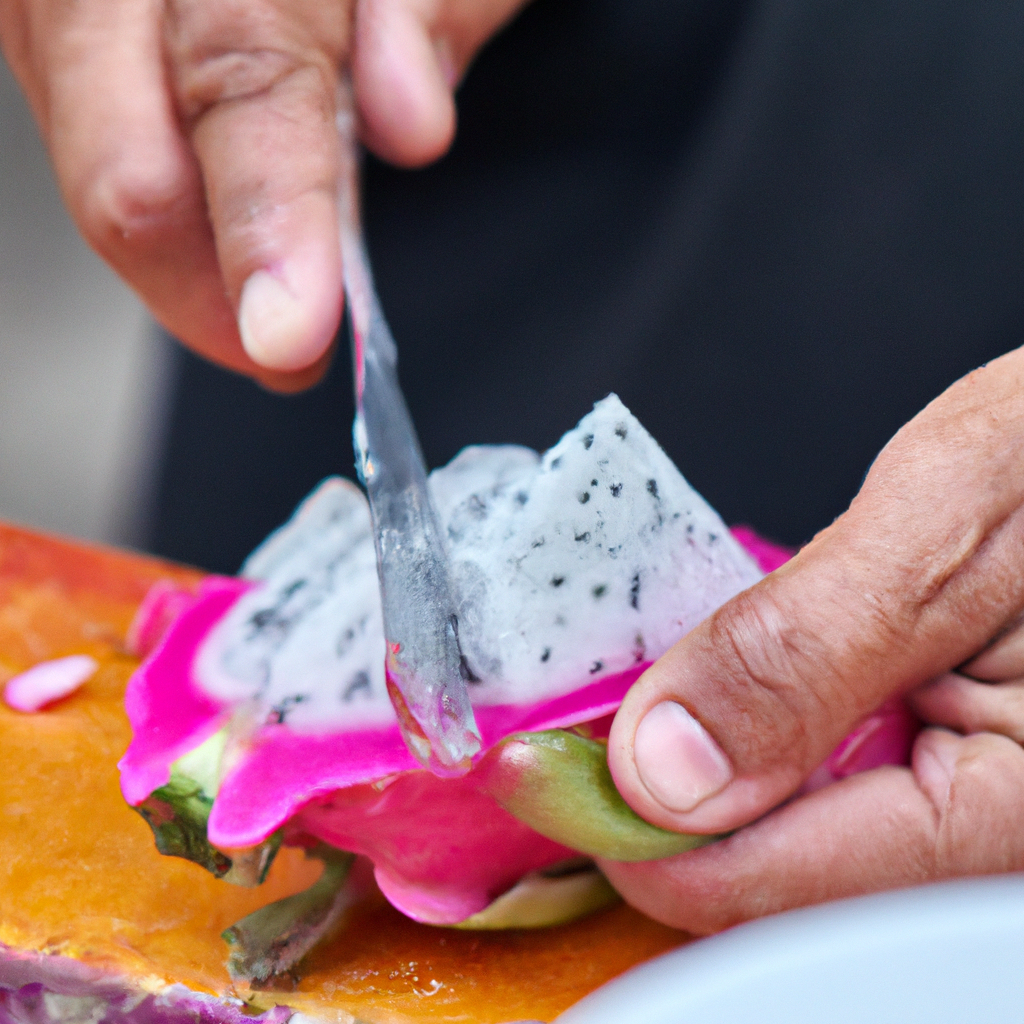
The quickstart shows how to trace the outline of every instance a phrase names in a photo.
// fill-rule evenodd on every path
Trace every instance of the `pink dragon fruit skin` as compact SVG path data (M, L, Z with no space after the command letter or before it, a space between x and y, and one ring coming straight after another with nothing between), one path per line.
M136 621L142 623L138 632L151 638L151 651L130 682L126 695L126 711L133 730L133 741L120 763L122 790L128 803L136 805L169 780L171 764L217 731L227 716L227 707L199 689L192 676L192 662L198 645L213 626L252 584L243 580L209 576L196 594L178 590L176 597L178 612L158 641L153 638L154 624L146 620L150 615L162 617L168 585L159 583L161 600L143 604Z
M481 910L525 874L562 860L573 852L535 833L483 793L473 775L442 781L422 770L405 746L383 684L383 638L369 518L364 501L351 485L328 481L245 564L246 579L209 578L196 595L163 595L152 604L154 619L174 600L182 609L132 679L125 702L134 738L120 766L124 796L136 806L169 780L173 762L225 727L229 738L208 823L209 841L219 848L254 847L283 826L286 841L317 839L372 859L379 888L408 916L435 924L457 923ZM611 395L542 458L522 448L470 449L430 479L442 524L447 530L454 578L463 596L459 636L467 655L472 697L486 752L507 735L595 723L598 736L641 671L707 614L761 575L779 566L790 553L739 527L739 545L627 410ZM892 719L871 727L872 742L844 741L862 752L824 770L838 774L906 758L910 747ZM142 613L138 636L160 632Z
M421 767L406 748L396 724L376 731L362 731L343 734L298 734L279 724L266 725L250 740L245 757L223 778L209 822L210 840L219 846L235 848L254 846L300 810L309 799L328 795L345 788L415 770ZM508 735L605 720L617 708L626 692L649 663L645 663L594 684L570 696L532 707L502 706L479 709L477 716L486 750ZM455 793L456 786L444 784L437 793ZM250 798L255 791L261 795L258 804Z
M181 984L168 985L154 992L143 991L101 969L83 964L81 960L49 951L37 952L16 949L0 944L0 1021L12 1024L69 1024L88 1021L103 1024L286 1024L300 1019L289 1006L278 1005L257 1016L239 1000L226 1001L209 994L192 990Z
M443 780L426 771L413 770L392 778L383 788L367 785L348 787L309 801L288 825L336 847L367 856L374 862L376 882L391 904L413 919L434 924L454 924L480 912L528 873L574 856L572 851L537 834L480 792L473 778Z
M148 591L129 628L126 638L126 647L130 653L139 658L145 658L154 650L176 618L194 603L196 594L190 589L185 589L166 580L156 582Z
M732 535L742 544L745 549L756 561L762 572L769 573L785 564L795 553L793 549L772 542L762 537L749 526L739 525L730 528Z

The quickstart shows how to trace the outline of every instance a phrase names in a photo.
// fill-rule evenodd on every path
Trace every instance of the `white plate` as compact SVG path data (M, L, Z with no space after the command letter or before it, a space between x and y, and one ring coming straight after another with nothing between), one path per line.
M797 911L749 923L659 957L606 984L557 1018L556 1024L841 1024L1020 1024L1024 1021L1024 875L1013 875L940 884L865 897Z

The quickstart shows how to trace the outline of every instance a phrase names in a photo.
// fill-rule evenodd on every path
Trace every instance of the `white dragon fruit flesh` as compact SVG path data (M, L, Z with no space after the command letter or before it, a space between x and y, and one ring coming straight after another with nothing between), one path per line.
M459 633L471 683L473 703L491 743L517 713L535 717L537 708L566 697L575 706L582 686L607 695L601 713L613 710L622 694L610 681L657 657L720 604L761 577L756 564L618 398L610 395L543 457L524 447L472 447L430 476L430 488L449 547L451 571L460 600ZM331 479L319 487L290 521L247 560L241 575L263 584L246 592L215 627L200 648L195 665L196 680L207 695L228 705L251 701L298 733L377 728L395 721L384 681L384 642L370 520L363 494L342 479ZM577 708L570 708L544 725L571 724ZM483 709L502 708L498 718Z

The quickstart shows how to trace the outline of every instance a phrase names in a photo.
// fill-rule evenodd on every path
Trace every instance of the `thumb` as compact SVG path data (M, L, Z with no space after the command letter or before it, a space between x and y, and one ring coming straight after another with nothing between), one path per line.
M616 717L609 741L609 765L622 795L641 816L667 829L702 832L730 830L753 820L789 796L862 717L894 694L915 686L975 654L1024 609L1024 355L1020 349L961 379L903 428L881 453L849 510L787 564L721 608L653 665L629 692Z
M361 117L363 141L380 157L401 166L419 166L441 157L451 145L455 131L454 89L479 49L525 4L526 0L358 0L356 11L352 68Z

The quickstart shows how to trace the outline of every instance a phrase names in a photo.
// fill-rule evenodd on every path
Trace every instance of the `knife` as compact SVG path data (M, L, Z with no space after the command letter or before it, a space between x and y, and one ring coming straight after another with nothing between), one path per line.
M473 677L459 645L457 605L438 519L429 495L424 458L397 376L397 348L376 294L361 229L359 154L351 83L346 80L340 84L337 120L340 139L339 221L345 297L352 333L356 413L353 430L357 470L368 495L373 525L385 631L387 687L407 746L420 763L442 777L466 773L482 743L469 697L467 681Z

